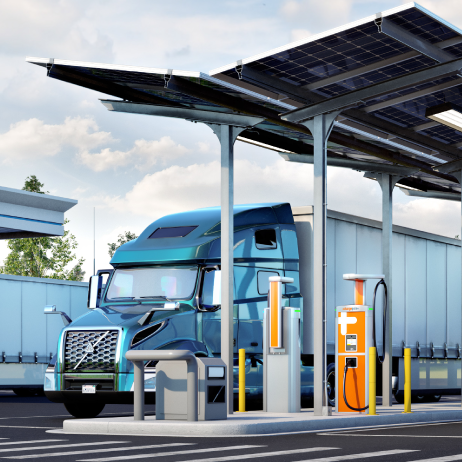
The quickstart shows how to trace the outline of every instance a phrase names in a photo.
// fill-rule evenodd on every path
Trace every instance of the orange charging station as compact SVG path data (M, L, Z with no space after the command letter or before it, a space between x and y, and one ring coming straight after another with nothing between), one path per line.
M366 305L366 280L371 279L383 279L384 275L362 274L344 274L343 279L354 282L354 305L338 306L336 310L335 362L336 378L336 412L368 412L367 408L369 396L368 392L369 378L369 347L373 346L373 311L371 306ZM348 361L348 369L346 372L345 367Z

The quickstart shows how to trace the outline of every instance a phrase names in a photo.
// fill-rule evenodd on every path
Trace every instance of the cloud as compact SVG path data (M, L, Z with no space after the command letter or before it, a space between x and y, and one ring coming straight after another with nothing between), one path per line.
M171 52L166 52L165 55L167 57L177 57L186 56L190 54L191 50L189 45L188 45L176 50L175 50Z
M331 0L327 1L311 0L285 0L282 5L280 11L285 18L292 23L297 24L301 24L305 27L309 25L309 29L318 33L336 26L347 23L350 19L353 0Z
M304 29L295 29L291 30L291 42L293 42L308 38L311 34L308 30Z
M147 141L143 139L135 141L133 147L127 151L113 150L109 148L104 148L98 153L92 153L87 150L82 151L78 155L79 161L86 166L96 172L128 165L130 164L140 169L151 167L161 160L164 163L185 155L189 150L183 146L174 142L169 136L165 136L158 140Z
M66 146L71 146L80 149L93 149L97 147L114 141L109 132L99 131L98 125L93 118L67 117L63 124L50 125L36 118L21 121L11 124L8 131L0 135L0 155L4 160L23 159L37 159L41 157L55 156Z

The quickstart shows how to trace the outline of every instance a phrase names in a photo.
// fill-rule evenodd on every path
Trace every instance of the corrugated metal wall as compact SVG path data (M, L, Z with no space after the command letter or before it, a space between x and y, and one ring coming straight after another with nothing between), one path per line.
M5 362L19 362L21 353L23 363L31 363L36 361L35 357L37 353L37 363L48 363L51 354L55 354L59 334L64 325L59 314L45 315L43 311L45 305L57 305L57 310L64 311L74 320L86 312L88 283L6 275L0 275L0 351L3 355Z
M408 231L400 227L398 232L393 232L393 355L402 356L403 341L411 349L414 357L417 353L416 345L419 341L421 356L432 357L431 344L433 344L433 357L444 358L446 353L449 358L457 357L461 339L461 247L449 239L428 234L429 238L425 238L425 233ZM343 273L382 273L381 238L381 229L361 223L371 221L353 217L349 221L344 214L342 219L327 218L327 307L328 327L327 332L328 354L334 354L335 333L334 324L335 306L354 303L353 282L343 280ZM309 280L312 271L306 267L312 263L312 256L306 242L312 243L312 214L296 216L301 263L301 284L304 301L304 345L306 353L312 353L311 341L306 342L312 323L312 305ZM381 351L382 308L380 295L377 316L377 344ZM367 284L367 304L372 304L373 290L376 282L372 281Z

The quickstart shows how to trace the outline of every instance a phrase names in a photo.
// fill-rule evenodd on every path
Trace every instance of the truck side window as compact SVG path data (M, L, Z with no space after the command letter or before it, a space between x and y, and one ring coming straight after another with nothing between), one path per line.
M221 284L219 283L219 279L221 276L221 272L214 269L206 270L203 275L203 280L201 296L200 303L203 309L214 308L221 304Z
M272 249L276 249L277 247L276 233L275 229L263 229L255 231L255 240L256 248L261 250Z
M258 292L260 295L264 295L268 294L269 290L269 277L275 276L279 276L279 273L275 272L265 271L258 271L257 276L257 284Z

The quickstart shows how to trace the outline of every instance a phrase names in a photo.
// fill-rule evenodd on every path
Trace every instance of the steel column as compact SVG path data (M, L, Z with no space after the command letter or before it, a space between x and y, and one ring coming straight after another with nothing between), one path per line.
M220 141L221 149L221 359L225 362L228 371L227 384L227 391L228 413L233 414L233 312L234 308L233 275L234 218L233 210L234 198L234 144L237 137L246 128L223 125L208 124Z
M313 340L314 362L314 415L330 415L331 409L328 402L326 378L327 361L326 352L327 304L326 291L327 280L326 235L327 213L327 140L332 129L334 120L338 113L328 114L322 114L317 116L312 120L304 124L310 129L314 139L314 193L313 256Z
M382 365L382 406L392 406L392 247L393 201L392 199L393 189L396 183L401 177L383 173L377 177L382 190L382 265L383 269L382 272L385 276L385 282L387 286L387 321L385 327L385 344L383 348L384 361Z

